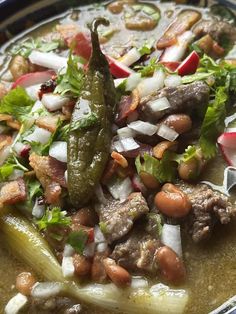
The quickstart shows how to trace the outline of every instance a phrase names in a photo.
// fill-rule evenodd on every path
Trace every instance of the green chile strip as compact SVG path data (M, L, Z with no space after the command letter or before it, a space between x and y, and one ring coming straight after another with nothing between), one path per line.
M89 68L85 79L85 83L80 97L77 102L71 120L71 126L81 118L81 111L84 107L90 114L94 114L98 120L96 124L84 129L74 130L70 129L68 139L68 189L71 202L75 207L79 207L87 203L91 198L94 193L94 189L101 177L109 155L111 139L111 127L115 109L116 97L114 83L110 73L108 63L100 48L97 31L97 27L101 24L105 25L109 25L109 21L103 18L99 18L94 20L91 27L92 51L92 55L89 62ZM82 119L86 119L83 115Z

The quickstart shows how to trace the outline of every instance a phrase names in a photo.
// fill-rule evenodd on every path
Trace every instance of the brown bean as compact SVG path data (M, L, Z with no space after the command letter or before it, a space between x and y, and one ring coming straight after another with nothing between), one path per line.
M153 154L157 159L161 159L162 158L165 151L167 150L176 151L178 144L178 142L176 141L171 142L169 141L163 141L159 143L153 148Z
M115 1L111 3L107 6L107 8L110 12L114 14L118 14L122 12L124 4L124 2L122 1Z
M16 289L21 293L24 295L30 295L33 286L36 282L36 280L34 276L29 272L23 272L19 274L16 279Z
M174 218L178 218L186 216L189 212L191 208L191 203L188 198L186 194L172 184L168 183L167 183L162 187L162 191L158 192L155 197L154 202L155 200L155 204L160 211L167 216Z
M158 189L160 186L160 184L158 180L152 175L146 172L143 171L139 173L139 175L142 181L147 188L152 189Z
M162 122L163 123L171 128L173 128L176 132L180 134L188 132L192 127L192 121L190 117L188 115L184 114L172 114L165 118Z
M102 283L106 282L107 278L107 276L103 262L104 258L105 258L109 255L109 251L107 250L103 252L96 252L94 256L92 266L91 273L91 277L94 282Z
M116 263L113 259L109 258L105 258L103 261L104 266L107 274L109 278L113 281L113 283L119 287L125 287L130 286L131 282L131 276L128 272L127 270L126 270L122 267L116 264Z
M12 75L14 80L18 79L18 78L24 74L28 73L29 69L29 65L27 60L23 57L19 55L16 55L12 60L10 64L9 69Z
M97 215L94 210L88 207L86 207L77 211L72 217L72 224L84 225L85 226L94 227L97 222L98 222L98 218Z
M82 255L78 254L74 254L73 257L73 263L75 270L75 274L80 277L81 276L85 276L89 274L91 270L91 263L89 259Z
M167 246L164 246L157 250L156 254L156 258L158 262L161 272L165 279L171 283L176 284L183 282L186 277L186 270L184 265L183 262L173 250Z
M183 180L189 181L194 180L197 178L200 172L199 169L199 162L194 158L190 160L185 162L181 162L178 167L178 171L179 177Z

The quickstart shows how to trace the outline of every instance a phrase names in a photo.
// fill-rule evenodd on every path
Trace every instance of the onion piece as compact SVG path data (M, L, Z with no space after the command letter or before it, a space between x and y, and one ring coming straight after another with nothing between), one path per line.
M17 293L15 296L10 299L5 307L4 312L6 314L16 314L20 312L20 310L24 308L28 301L27 297L24 295L20 293Z
M61 141L54 141L50 147L49 152L49 156L50 156L62 162L66 163L67 161L67 142Z
M73 277L75 269L74 266L73 261L73 257L65 256L63 256L62 263L62 273L64 278L69 278Z
M229 166L230 167L226 167L224 171L224 176L223 185L226 191L229 192L236 184L236 169L235 167Z
M133 276L132 279L131 284L131 288L133 289L146 288L148 287L148 283L147 279L140 276Z
M32 214L35 218L39 219L42 218L43 214L44 216L45 210L45 206L44 204L40 204L39 202L39 198L36 198L34 206L32 210Z
M67 58L63 57L51 52L48 52L32 51L29 57L30 62L34 64L58 71L63 68L66 68L67 66Z
M182 246L181 242L180 225L176 225L164 224L162 228L161 239L162 243L167 246L171 248L172 250L176 252L176 253L180 258L182 255Z
M33 99L34 100L38 100L38 94L40 90L41 85L39 84L35 85L33 85L26 88L25 89L29 97Z
M95 252L95 247L96 245L93 241L92 243L88 243L85 247L83 253L84 256L89 257L93 257ZM104 243L99 243L102 244Z
M129 66L136 62L141 58L141 54L140 53L136 47L134 47L131 49L124 55L119 59L119 63L120 62L125 65L128 66Z
M106 240L103 233L102 232L99 226L97 224L94 228L94 241L95 243L99 243L106 242Z
M75 252L73 247L69 244L65 244L64 250L63 252L63 256L66 257L71 257L74 253Z
M136 134L136 132L135 131L128 127L124 127L117 130L118 137L119 135L119 139L126 138L133 138Z
M132 138L131 137L129 138L122 138L120 141L121 144L123 148L123 151L130 151L136 149L140 147L138 143Z
M160 69L154 73L153 77L147 78L143 80L139 83L137 87L139 94L141 98L152 94L158 90L162 88L163 88L164 84L165 75L164 71Z
M149 108L155 113L166 109L171 107L171 106L167 98L166 97L162 97L162 98L157 99L153 101L150 101L148 104Z
M114 84L115 88L117 88L121 85L123 85L121 84L127 80L127 78L117 78L119 79L114 79Z
M49 140L51 136L52 133L42 128L40 128L36 126L33 132L29 135L23 138L25 141L30 142L38 142L42 144L46 144Z
M17 154L19 156L23 158L24 158L28 157L30 149L30 146L26 144L24 144L20 142L16 142L13 147L13 149Z
M126 89L126 91L130 91L134 90L137 86L142 80L141 73L133 73L127 78L126 83L125 91Z
M110 182L109 182L107 186L109 191L113 197L113 198L118 199L121 201L119 202L124 202L133 191L132 181L131 181L129 177L126 178L122 180L117 180Z
M142 120L138 120L133 122L129 124L128 123L128 127L132 130L141 134L151 136L155 134L157 132L158 128L157 126L152 124L148 122L140 121Z
M224 132L217 140L217 141L220 146L220 148L225 159L229 165L236 167L236 132Z
M161 124L157 132L157 135L169 141L173 142L179 135L175 130L171 128L164 124Z
M39 100L37 100L34 104L31 110L31 113L35 113L37 111L41 109L44 109L45 108L41 101Z
M44 106L50 111L56 111L61 109L63 105L67 104L68 102L68 98L66 97L61 96L57 94L49 93L45 93L47 94L43 94L41 101Z
M9 156L11 152L11 146L9 145L10 146L5 146L0 152L0 166L2 165Z
M100 252L105 252L107 250L108 246L107 242L102 242L104 243L98 243L96 249L96 251L102 253Z
M166 87L176 87L182 84L182 80L181 76L173 74L174 75L168 75L165 80L164 83Z
M37 282L32 288L31 293L32 297L42 299L47 299L51 297L54 297L61 293L63 290L63 284L59 282L40 282L42 283Z

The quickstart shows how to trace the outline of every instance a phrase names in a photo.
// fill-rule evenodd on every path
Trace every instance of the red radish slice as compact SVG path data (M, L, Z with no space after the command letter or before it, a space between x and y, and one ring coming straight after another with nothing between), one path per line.
M223 155L228 164L236 167L236 132L227 132L229 133L224 133L219 137L217 141L219 145Z
M177 69L178 74L181 76L187 75L195 73L198 67L200 58L197 52L193 51L180 65Z
M171 62L160 61L161 65L162 64L168 69L173 72L176 71L176 70L180 64L180 62L170 61Z
M113 58L109 56L107 56L107 59L109 63L111 73L114 77L119 78L124 78L129 76L131 74L135 72L127 66L118 61Z
M79 32L81 33L76 34L74 38L72 40L70 44L70 47L72 47L73 51L76 55L78 55L87 60L90 58L92 50L91 37L87 34L83 32Z
M53 71L49 70L49 71L36 72L30 73L25 74L20 77L13 83L12 88L13 89L19 86L26 88L33 85L41 84L52 78L56 73Z

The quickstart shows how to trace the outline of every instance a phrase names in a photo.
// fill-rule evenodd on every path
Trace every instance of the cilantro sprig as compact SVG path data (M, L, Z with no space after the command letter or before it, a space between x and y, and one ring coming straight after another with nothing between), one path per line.
M66 211L62 211L60 207L53 207L52 209L48 208L42 218L36 221L37 227L38 225L39 230L44 230L50 227L55 226L67 226L69 225L71 221L70 217L66 217L67 213Z

